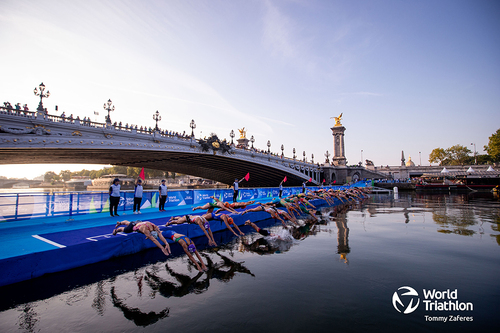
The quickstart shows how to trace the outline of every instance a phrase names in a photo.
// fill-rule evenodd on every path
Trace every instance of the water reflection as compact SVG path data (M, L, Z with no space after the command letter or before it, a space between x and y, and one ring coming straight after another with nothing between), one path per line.
M403 230L407 233L422 229L435 235L439 233L439 241L454 237L466 236L470 239L483 236L493 244L500 244L500 202L492 197L477 195L425 195L412 193L400 195L398 199L386 196L373 196L364 202L335 207L323 207L320 221L302 220L299 227L284 227L271 220L259 222L259 227L269 231L270 235L265 237L248 227L242 228L246 235L241 238L234 238L231 234L217 233L218 244L226 244L216 249L207 249L200 246L200 253L206 260L208 269L206 273L198 273L184 255L166 259L160 251L148 251L121 259L114 260L34 280L27 283L1 288L0 314L10 311L15 313L16 328L28 332L43 331L50 327L50 321L55 315L47 317L47 312L62 308L84 321L93 315L96 320L116 320L113 314L128 324L143 327L165 320L172 324L176 313L192 306L189 295L209 294L209 290L224 293L216 287L222 283L237 284L247 280L237 278L243 276L260 278L255 262L262 261L258 256L289 252L294 246L315 236L317 240L324 240L328 232L332 236L327 238L335 257L340 259L340 268L364 252L360 234L377 240L377 233L368 234L362 231L378 232L382 239L385 235ZM376 216L390 214L392 218L366 220L370 216ZM244 262L244 257L253 257L254 266ZM425 244L426 239L418 239L419 244ZM115 330L123 330L123 323ZM380 246L385 249L387 242ZM376 223L384 223L383 228ZM292 256L296 250L287 255Z
M17 326L21 329L27 332L31 332L40 331L37 329L35 329L37 324L39 320L39 316L37 312L36 312L34 308L35 307L33 304L29 303L21 307L20 307L19 311L22 313L19 316Z
M406 223L411 223L411 217L420 216L425 220L425 213L430 213L433 222L438 226L437 232L444 234L452 234L464 236L473 236L477 234L481 235L487 233L484 228L491 229L494 233L490 235L495 238L500 246L500 238L498 225L500 222L500 202L496 199L492 193L484 192L458 193L451 195L444 193L413 193L405 193L399 198L388 199L387 196L380 196L374 195L367 205L366 209L372 217L381 214L402 214Z
M92 308L94 308L98 314L98 315L103 316L106 308L106 294L104 290L105 281L99 281L96 285L95 294L94 299L92 304Z
M256 277L242 262L238 262L233 260L228 257L221 254L217 251L214 253L219 256L223 261L215 264L210 260L210 266L207 275L210 278L214 278L223 282L228 282L234 277L236 272L251 275L249 276ZM229 268L226 270L222 269L224 268ZM206 256L208 261L209 257Z
M170 309L168 307L164 309L158 313L151 311L147 313L143 312L138 308L131 307L126 305L125 302L116 295L115 286L111 287L111 292L112 304L116 307L122 311L126 319L133 321L135 325L144 327L152 324L163 318L168 317Z
M175 278L178 284L169 281L150 271L146 270L146 275L145 277L146 283L153 291L158 292L162 296L166 298L173 297L182 297L193 292L200 293L207 289L207 283L197 283L198 279L204 274L200 272L193 277L184 274L178 273L173 270L165 263L165 268L171 277Z

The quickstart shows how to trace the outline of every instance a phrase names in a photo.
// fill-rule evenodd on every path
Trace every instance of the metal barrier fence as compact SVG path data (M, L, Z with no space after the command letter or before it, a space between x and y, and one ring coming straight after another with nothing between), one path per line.
M74 215L78 215L109 212L109 192L54 192L52 193L26 193L0 194L0 222L47 217L66 216L70 219ZM211 189L209 190L185 190L169 191L165 207L171 207L187 205L201 205L211 201L211 195L222 201L232 201L233 193L232 189ZM238 201L246 201L277 197L279 193L279 188L245 188L239 190ZM159 196L157 191L144 191L141 204L141 209L145 209L158 207ZM132 210L134 199L134 191L122 191L118 211L122 212ZM302 187L285 187L282 196L296 194L302 191ZM336 190L342 190L350 186L326 186L322 188L332 188ZM358 183L351 186L366 186L366 183ZM320 187L307 187L308 190L314 190Z

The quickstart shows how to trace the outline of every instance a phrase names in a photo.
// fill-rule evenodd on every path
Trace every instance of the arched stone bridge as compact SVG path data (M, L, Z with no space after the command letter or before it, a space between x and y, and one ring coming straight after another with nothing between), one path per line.
M74 119L63 118L39 112L33 112L0 108L0 164L61 163L107 164L149 168L188 174L218 181L227 184L232 184L235 178L241 178L250 172L250 180L241 185L253 187L276 186L287 176L287 186L298 186L305 180L312 178L313 184L319 184L322 178L323 169L319 165L248 149L231 148L228 153L223 153L219 150L202 151L201 147L195 138L171 136L152 131Z

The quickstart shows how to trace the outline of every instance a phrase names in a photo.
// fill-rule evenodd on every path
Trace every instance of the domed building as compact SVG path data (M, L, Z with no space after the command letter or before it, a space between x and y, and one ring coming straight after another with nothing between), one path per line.
M409 156L409 158L407 162L406 163L406 167L414 167L415 165L415 163L411 160L411 156Z

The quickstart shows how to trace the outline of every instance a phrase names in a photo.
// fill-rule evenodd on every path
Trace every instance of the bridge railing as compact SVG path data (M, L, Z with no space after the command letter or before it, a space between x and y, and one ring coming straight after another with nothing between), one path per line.
M103 213L109 212L109 192L54 192L52 193L26 193L0 194L0 222L4 222L31 219L62 216L67 216L69 220L76 215ZM202 190L185 190L169 191L165 207L173 207L187 205L202 205L211 201L211 196L215 197L222 201L232 201L233 193L232 189L206 189ZM279 196L279 188L244 188L239 191L238 201L263 200ZM141 203L141 210L153 209L158 208L158 191L145 191ZM132 212L134 197L134 191L122 191L118 212ZM283 196L300 193L303 189L300 187L284 187ZM326 186L322 188L346 189L350 186ZM307 186L307 188L313 190L320 187Z

